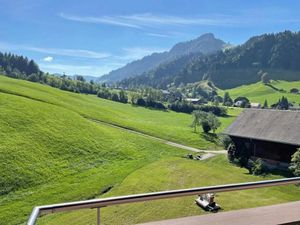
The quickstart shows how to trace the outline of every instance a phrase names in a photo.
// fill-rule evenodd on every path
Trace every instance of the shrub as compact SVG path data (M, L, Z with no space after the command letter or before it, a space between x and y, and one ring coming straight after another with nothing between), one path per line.
M227 114L227 110L226 108L214 105L215 106L209 105L194 105L185 101L177 101L169 105L168 108L173 111L187 113L192 113L193 111L198 110L209 113L210 112L217 116L226 116Z
M229 162L234 162L235 158L236 148L234 144L235 143L231 143L226 149L228 150L227 155Z
M299 89L295 88L292 88L290 91L290 93L295 93L295 94L299 93Z
M101 89L97 92L97 96L101 98L108 99L112 98L111 97L111 94L108 89L104 88L106 89Z
M229 93L230 92L225 92L223 100L223 105L226 106L232 106L233 102L233 101L230 96Z
M120 102L119 97L117 93L113 93L111 99L113 101L119 102L119 100Z
M205 133L209 133L209 132L211 129L211 127L208 121L206 120L202 121L201 124L202 128Z
M236 156L237 160L237 164L241 167L248 168L249 164L250 155L248 150L244 147L240 147L239 151L238 151Z
M249 167L249 170L251 174L256 175L260 175L264 173L265 171L265 169L262 159L258 158L258 159L251 163Z
M171 104L169 104L168 108L173 111L187 113L191 113L198 108L192 104L185 101L176 101Z
M227 109L223 107L216 106L206 105L200 105L202 106L198 106L198 110L206 112L210 112L217 116L226 116L227 114Z
M196 127L197 125L201 125L204 132L207 133L211 130L213 130L213 133L221 124L221 123L217 117L213 114L212 113L208 113L198 110L193 112L194 118L193 117L192 127L194 127L196 132Z
M291 171L295 176L300 176L300 148L292 155L291 164L289 168Z
M221 143L224 147L224 149L229 149L229 146L233 144L234 144L231 138L227 135L221 135L220 134L219 139Z
M119 94L119 101L123 103L127 103L128 101L128 97L125 91L121 90Z
M142 106L146 106L146 103L144 99L142 98L138 98L136 102L137 105Z
M267 84L271 83L270 82L270 79L268 73L263 73L261 77L261 79L262 83Z

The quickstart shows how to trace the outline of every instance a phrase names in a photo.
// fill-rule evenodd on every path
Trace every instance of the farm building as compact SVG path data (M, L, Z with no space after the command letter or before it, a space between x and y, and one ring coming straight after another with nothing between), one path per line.
M257 109L261 108L261 104L259 103L250 103L250 107L256 109Z
M267 110L257 109L246 109L241 114L224 132L226 134L230 136L236 147L236 151L246 151L251 157L263 159L269 163L280 166L287 166L290 161L292 156L300 145L300 111Z
M186 101L191 103L194 104L201 104L201 99L197 98L186 98Z

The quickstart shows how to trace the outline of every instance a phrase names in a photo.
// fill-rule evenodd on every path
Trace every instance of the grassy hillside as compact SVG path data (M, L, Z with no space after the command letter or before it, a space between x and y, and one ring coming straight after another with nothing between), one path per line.
M245 174L244 170L229 165L223 157L201 163L188 160L182 158L187 152L148 138L109 126L93 122L89 119L95 119L119 125L200 148L216 148L215 143L211 142L209 136L205 137L193 132L189 125L191 121L191 116L187 114L157 111L101 99L97 97L66 92L39 84L9 78L0 76L0 162L0 169L1 173L0 182L0 224L6 225L21 224L25 222L34 205L39 205L95 198L101 196L106 190L113 189L102 196L109 196L212 184L259 179ZM142 221L159 219L199 213L199 208L192 209L191 198L175 200L176 204L183 202L182 207L176 207L169 212L167 208L163 211L164 206L171 204L173 200L161 202L158 208L152 203L141 204L129 208L122 206L105 209L104 216L108 224L120 224L112 217L119 218L126 224ZM41 218L44 224L87 224L84 218L94 224L95 215L83 212L72 218L77 214L70 213ZM265 204L288 200L295 200L299 194L296 189L287 187L269 194L278 195L278 199L267 197ZM228 125L235 117L222 118L223 125L222 129ZM232 115L238 114L239 110L231 110ZM229 175L224 177L224 171ZM160 209L162 213L155 213ZM140 212L145 208L145 213ZM244 201L248 198L246 194Z
M0 225L17 224L26 220L33 206L42 204L92 198L98 195L104 190L119 183L129 174L135 170L149 163L168 156L183 156L185 152L139 136L113 128L91 122L70 110L50 104L14 95L0 93L0 169L1 173L0 182L1 191L0 200Z
M150 139L101 124L96 123L86 118L91 118L124 126L162 137L204 148L214 148L215 144L194 133L189 126L191 119L190 115L180 113L156 111L101 99L97 97L66 92L43 85L0 76L0 158L1 162L0 167L1 174L0 181L0 224L17 224L26 221L33 206L37 205L92 198L99 195L108 188L119 184L127 176L134 171L148 164L169 156L182 157L186 152ZM225 127L235 117L223 118Z
M192 121L192 116L187 114L170 111L166 112L155 110L150 110L142 107L138 107L127 104L118 103L108 100L98 98L95 96L71 93L52 88L44 85L18 80L11 79L0 75L0 92L10 93L23 96L65 108L77 113L85 117L103 121L119 125L159 137L174 141L183 144L205 149L209 148L213 150L217 146L205 136L201 136L197 133L193 133L193 129L189 127ZM224 118L220 118L223 126L216 132L219 132L224 129L227 125L233 121L235 117L240 111L239 110L229 111L231 116Z
M119 185L115 187L108 193L103 196L104 197L156 191L221 184L252 181L257 181L263 178L249 175L245 169L235 167L228 163L225 156L220 156L204 161L194 161L172 157L155 162L144 167L132 173ZM102 224L133 224L150 221L195 215L204 214L203 210L194 204L195 196L162 200L108 207L101 209ZM216 199L225 211L236 209L261 206L290 201L300 200L300 189L294 185L289 186L275 187L252 190L223 193L218 194ZM39 225L45 224L49 225L62 224L68 225L95 224L96 209L50 215L40 218ZM272 179L279 178L279 176L270 175L263 179Z
M298 88L300 91L300 81L291 82L285 81L273 81L272 79L271 84L275 88L284 90L286 92L280 92L269 86L267 86L260 82L254 84L246 85L241 86L236 88L224 90L219 90L218 93L219 95L223 96L225 91L228 91L233 99L237 97L242 96L246 97L252 102L260 102L262 105L266 99L267 100L269 104L269 105L278 102L279 98L283 96L287 97L289 101L293 103L298 106L300 103L300 94L295 94L289 93L291 88Z

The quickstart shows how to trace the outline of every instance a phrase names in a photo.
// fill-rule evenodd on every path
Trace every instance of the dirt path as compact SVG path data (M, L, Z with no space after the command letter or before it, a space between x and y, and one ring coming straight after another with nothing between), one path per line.
M210 153L206 153L202 155L200 161L208 159L213 157L217 154Z
M205 150L192 147L177 143L160 138L147 134L124 127L116 125L102 121L97 120L88 118L86 118L94 122L108 126L115 128L120 129L124 131L132 133L149 138L154 140L159 141L167 145L190 151L202 153L209 153L204 155L206 157L205 159L213 157L216 154L225 154L228 152L225 150Z

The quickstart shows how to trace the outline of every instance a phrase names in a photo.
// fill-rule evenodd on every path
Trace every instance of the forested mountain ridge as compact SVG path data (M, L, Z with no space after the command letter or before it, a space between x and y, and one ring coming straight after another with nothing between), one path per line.
M112 71L108 74L103 76L98 80L101 82L114 82L131 77L134 77L142 74L155 68L161 64L169 62L178 59L183 56L196 53L203 54L207 54L212 53L218 51L222 49L226 46L225 42L219 39L215 38L213 34L207 33L193 40L179 43L173 46L170 51L159 53L154 53L139 60L134 61L121 68Z
M182 70L186 66L194 61L196 61L200 58L204 56L202 53L193 53L186 55L173 60L170 62L160 64L159 66L151 70L146 72L139 76L134 77L130 77L119 82L118 83L119 86L123 86L131 88L142 86L149 86L157 88L161 88L165 89L168 86L176 83L177 85L176 78L174 76L177 72Z
M9 77L14 78L36 82L48 85L53 87L72 92L81 93L92 94L96 94L98 89L99 89L99 85L94 83L93 81L87 82L83 76L79 75L70 76L64 75L51 75L40 70L39 67L34 60L28 58L23 56L19 56L11 53L0 53L0 75L4 75Z
M239 46L202 57L196 57L189 61L184 67L174 71L171 65L164 65L170 70L163 73L159 67L155 70L138 77L122 81L121 84L125 86L138 85L146 85L153 86L157 88L165 88L169 84L173 84L178 85L182 83L196 82L200 80L209 80L213 81L215 85L221 88L230 88L245 84L254 83L260 80L260 75L259 71L263 71L268 72L271 79L294 80L300 80L300 32L287 31L274 34L266 34L250 38L247 42Z

